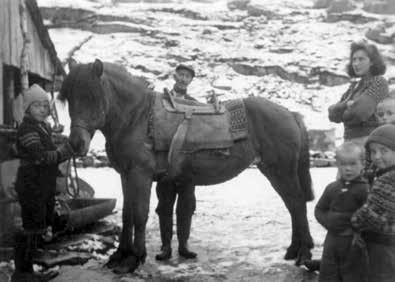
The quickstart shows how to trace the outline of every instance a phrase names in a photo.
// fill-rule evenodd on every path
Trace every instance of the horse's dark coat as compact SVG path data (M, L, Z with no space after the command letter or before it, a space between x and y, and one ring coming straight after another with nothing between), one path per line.
M95 129L101 130L105 136L107 153L114 167L121 175L124 198L123 209L123 227L118 250L111 258L109 265L120 272L134 271L140 262L144 262L146 254L145 241L145 231L149 208L150 190L153 181L158 175L163 154L153 151L152 140L148 135L149 115L153 100L153 96L142 81L129 75L124 69L116 65L107 63L103 64L98 60L91 64L79 65L71 70L62 87L60 98L68 101L70 115L72 122L70 140L76 151L81 154L86 154ZM259 159L258 167L282 198L291 215L292 223L292 240L286 254L286 259L297 259L297 264L311 256L310 250L313 246L306 215L306 201L313 199L309 169L309 161L307 133L300 116L263 98L252 97L244 99L250 135L248 139L237 142L230 150L230 155L214 154L209 151L199 151L188 157L183 164L183 178L176 180L201 185L208 185L222 182L236 176L251 164L254 159Z

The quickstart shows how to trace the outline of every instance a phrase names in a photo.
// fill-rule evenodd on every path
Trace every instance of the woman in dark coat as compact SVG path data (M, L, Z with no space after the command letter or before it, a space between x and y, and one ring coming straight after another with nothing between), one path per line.
M366 140L368 135L379 125L375 113L377 104L389 95L387 80L382 75L385 73L386 69L383 59L375 45L364 42L355 42L351 44L350 59L347 69L349 75L352 79L351 85L348 89L342 96L339 102L330 106L328 110L330 121L337 123L343 123L344 127L344 141L352 141L362 146Z

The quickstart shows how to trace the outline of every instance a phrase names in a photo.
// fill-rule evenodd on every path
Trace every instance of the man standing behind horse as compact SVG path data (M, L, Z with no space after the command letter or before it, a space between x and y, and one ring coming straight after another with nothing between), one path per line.
M195 72L192 66L184 64L180 64L176 67L175 72L173 77L175 81L173 88L169 93L178 98L184 98L182 99L197 101L193 97L187 94L187 89L190 84L195 76Z
M175 183L171 181L159 181L156 187L158 201L158 205L156 211L159 217L160 229L162 245L160 253L156 255L156 260L168 260L171 256L172 251L171 247L171 243L173 232L173 211L176 198L178 196L176 209L177 221L177 227L178 249L179 255L187 259L191 259L196 258L197 254L188 249L187 242L189 238L193 213L196 207L195 186L189 183ZM175 84L169 94L179 98L197 101L187 94L187 88L192 81L195 75L195 70L190 66L181 64L176 67L174 76Z

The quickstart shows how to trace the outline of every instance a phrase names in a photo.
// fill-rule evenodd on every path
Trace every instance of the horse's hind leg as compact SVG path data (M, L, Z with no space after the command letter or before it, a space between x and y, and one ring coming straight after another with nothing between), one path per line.
M312 258L310 249L313 248L313 241L309 229L307 218L307 213L305 196L300 186L297 174L295 169L285 167L273 166L267 167L262 164L258 165L258 167L263 174L268 178L274 188L283 200L291 216L292 226L292 239L291 244L288 248L284 258L288 260L291 259L296 259L295 265L298 265L302 264L304 260Z

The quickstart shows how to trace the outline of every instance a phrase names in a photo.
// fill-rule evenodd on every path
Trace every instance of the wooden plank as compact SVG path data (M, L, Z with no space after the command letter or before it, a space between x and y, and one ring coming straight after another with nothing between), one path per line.
M11 1L10 6L10 22L9 20L10 28L10 40L11 48L10 52L11 58L11 64L14 66L19 67L21 48L20 44L21 40L18 38L21 37L20 32L20 26L19 21L20 23L19 10L19 0L17 1Z
M4 123L10 125L14 124L13 123L13 117L12 115L13 103L15 92L15 88L14 69L8 68L7 69L6 77L5 82L7 83L3 86L5 87L4 92L5 101L4 104Z
M87 253L68 252L66 253L59 253L57 254L45 253L41 255L34 257L33 260L36 264L42 265L48 268L53 267L57 265L81 265L85 263L93 256Z
M3 40L0 40L0 53L2 53L3 63L9 65L19 68L21 59L21 52L23 45L23 40L21 31L19 7L20 0L0 0L0 35ZM52 63L47 49L43 46L35 25L29 12L27 13L28 19L28 31L31 41L28 54L29 71L49 80L52 80L52 76L55 71L55 67Z
M2 6L0 10L0 21L1 25L0 26L0 32L1 38L4 40L0 40L1 44L1 49L3 61L6 64L10 62L10 38L9 17L10 17L9 12L10 0L5 0L3 1L2 2Z
M51 62L48 50L43 46L35 25L32 19L30 14L28 14L28 29L30 38L32 41L29 47L29 63L31 67L31 71L49 80L52 80L52 75L54 72L54 67Z
M3 82L3 63L1 55L0 57L0 124L3 124L4 122L4 99Z

